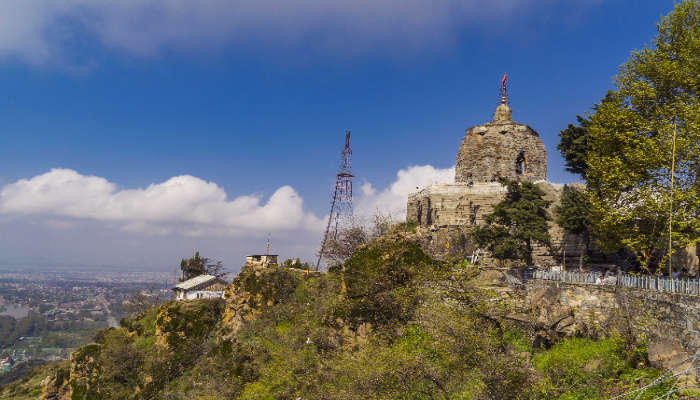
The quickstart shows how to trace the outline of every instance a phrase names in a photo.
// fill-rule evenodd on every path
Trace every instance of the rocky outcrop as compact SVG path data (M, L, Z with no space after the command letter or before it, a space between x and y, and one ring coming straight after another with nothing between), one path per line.
M264 309L272 306L282 301L292 294L301 276L307 272L295 269L274 267L246 266L241 271L227 288L224 295L225 301L225 306L222 320L220 324L219 335L220 339L224 340L233 338L245 324L255 319Z
M632 339L644 341L648 344L648 357L652 366L664 370L670 370L681 375L679 379L683 382L695 384L694 372L684 373L693 366L689 360L700 348L700 333L697 329L700 324L700 297L642 289L623 288L612 285L572 284L550 281L532 280L518 290L513 303L520 312L510 317L519 320L531 330L535 344L545 346L564 337L576 336L601 337L613 334L619 334Z
M70 400L72 393L71 387L69 383L70 375L70 370L63 368L58 368L55 372L55 374L47 376L41 383L42 392L41 397L42 400Z
M70 365L70 369L58 368L54 375L47 377L42 383L42 400L64 400L89 398L90 394L94 394L94 385L100 371L96 358L100 351L100 344L90 344L80 348L71 354Z

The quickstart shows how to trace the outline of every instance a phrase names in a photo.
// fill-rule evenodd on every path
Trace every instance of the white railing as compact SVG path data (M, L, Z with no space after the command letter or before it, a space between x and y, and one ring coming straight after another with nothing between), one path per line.
M638 275L622 274L619 280L616 276L610 276L601 279L601 274L592 272L561 271L534 270L532 278L536 279L549 280L571 283L595 284L619 286L624 287L645 289L684 294L700 295L700 280L696 279L673 279L664 277L649 275Z

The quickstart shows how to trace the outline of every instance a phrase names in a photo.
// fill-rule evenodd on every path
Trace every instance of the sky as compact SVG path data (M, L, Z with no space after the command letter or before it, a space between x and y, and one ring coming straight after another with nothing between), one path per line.
M586 112L611 88L619 65L654 37L657 21L674 7L671 0L346 0L233 0L122 0L114 3L89 0L27 0L0 4L0 267L21 269L52 266L86 269L116 268L168 271L197 250L237 272L245 255L263 252L268 237L274 253L311 261L319 246L346 130L351 130L356 193L354 206L358 217L368 219L377 211L399 221L405 217L405 197L418 186L453 181L456 151L467 127L491 121L502 74L507 73L513 118L536 129L548 150L548 180L559 184L580 180L566 171L557 148L558 132Z

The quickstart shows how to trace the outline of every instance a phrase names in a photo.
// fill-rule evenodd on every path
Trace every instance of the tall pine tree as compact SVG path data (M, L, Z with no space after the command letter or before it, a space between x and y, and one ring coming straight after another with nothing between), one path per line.
M519 182L502 179L501 183L507 187L507 193L504 200L494 206L493 212L485 217L487 223L486 227L475 229L474 234L476 240L479 245L487 248L494 258L501 260L523 260L528 266L533 264L533 248L536 243L547 246L551 246L548 224L551 218L546 211L551 202L544 199L544 192L534 184L529 182Z

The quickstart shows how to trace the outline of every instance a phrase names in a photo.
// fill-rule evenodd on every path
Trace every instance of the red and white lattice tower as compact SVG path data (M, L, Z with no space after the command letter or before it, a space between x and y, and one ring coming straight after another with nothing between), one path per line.
M334 192L332 199L328 223L323 237L317 261L316 270L318 270L322 259L324 255L324 251L329 238L334 239L337 237L339 230L351 227L353 223L353 212L352 201L353 197L352 178L352 151L350 147L350 131L346 131L345 136L345 145L341 153L341 157L339 171L336 176Z

